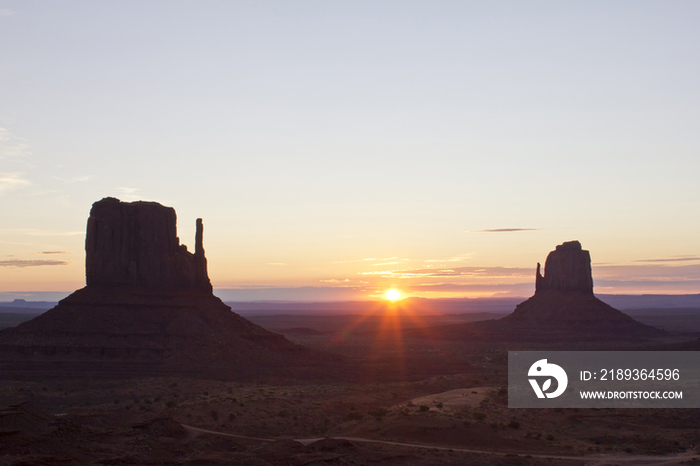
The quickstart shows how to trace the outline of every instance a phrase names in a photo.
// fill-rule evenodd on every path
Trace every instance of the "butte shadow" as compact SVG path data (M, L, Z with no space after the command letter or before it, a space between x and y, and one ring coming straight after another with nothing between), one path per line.
M59 376L83 375L117 377L140 375L188 375L241 380L329 377L328 365L337 365L335 358L302 347L241 317L213 295L203 245L203 222L197 219L195 252L191 254L176 235L176 210L153 202L122 202L114 198L106 198L93 204L87 224L86 247L86 286L60 301L56 307L27 322L0 332L0 372L17 377L40 375Z
M540 272L540 263L537 264L535 295L515 307L514 312L498 320L490 320L465 324L432 328L435 338L504 341L550 342L596 341L600 342L635 341L651 339L668 335L664 331L641 323L603 302L594 296L590 252L583 249L579 241L570 241L557 246L546 258L544 277Z

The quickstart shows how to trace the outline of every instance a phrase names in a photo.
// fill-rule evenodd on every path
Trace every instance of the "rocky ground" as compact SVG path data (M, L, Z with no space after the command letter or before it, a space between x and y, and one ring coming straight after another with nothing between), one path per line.
M700 439L700 414L693 410L587 410L579 409L525 410L508 409L505 385L494 369L500 364L493 354L484 363L480 374L453 374L412 382L273 385L200 380L188 378L146 378L127 380L71 380L2 381L0 390L4 408L0 413L0 464L296 464L566 464L579 462L565 457L585 457L589 463L591 455L613 455L621 457L671 455L689 451ZM351 437L442 447L447 450L369 443L351 440L327 439L305 445L292 439ZM183 427L186 426L254 439L208 434ZM498 454L468 453L457 450L470 449Z

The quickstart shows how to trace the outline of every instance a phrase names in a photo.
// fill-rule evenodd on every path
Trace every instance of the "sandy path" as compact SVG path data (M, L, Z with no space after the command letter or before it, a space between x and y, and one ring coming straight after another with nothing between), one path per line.
M372 443L413 448L427 449L489 455L506 456L510 455L525 456L542 459L555 459L579 461L588 466L602 466L620 464L624 463L638 465L671 466L693 459L700 459L700 455L693 450L673 455L657 456L618 454L601 454L582 456L571 456L523 453L470 449L422 444L389 441L355 437L325 437L298 439L291 439L304 445L308 445L325 438L363 443ZM268 439L238 435L204 429L182 424L187 431L194 434L200 433L226 436L236 438L269 442L274 442L279 439Z

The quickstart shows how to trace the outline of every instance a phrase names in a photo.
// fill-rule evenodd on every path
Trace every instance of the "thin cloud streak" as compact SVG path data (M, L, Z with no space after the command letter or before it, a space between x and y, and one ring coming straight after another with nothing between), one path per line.
M71 263L67 261L57 260L7 260L3 261L0 261L0 267L13 267L22 268L27 267L50 266L59 266L68 265Z
M32 229L14 229L13 231L21 232L27 235L34 236L70 236L83 235L86 233L83 231L48 231ZM30 242L26 244L31 244Z
M531 228L506 228L502 229L494 229L476 230L472 230L466 231L469 233L496 233L511 232L534 231L538 231L541 229Z
M30 146L24 140L13 135L5 128L0 128L0 159L21 157L32 154L29 151Z
M640 263L644 263L667 262L677 262L696 261L700 261L700 257L683 257L681 258L674 258L656 259L652 259L636 260L631 262Z
M361 272L362 275L380 275L395 278L415 278L438 277L454 277L493 278L516 277L533 277L535 268L509 267L453 267L455 268L437 269L420 269L393 271Z
M0 173L0 195L8 191L14 190L26 186L30 186L32 183L28 180L22 177L22 173L13 172L15 173Z

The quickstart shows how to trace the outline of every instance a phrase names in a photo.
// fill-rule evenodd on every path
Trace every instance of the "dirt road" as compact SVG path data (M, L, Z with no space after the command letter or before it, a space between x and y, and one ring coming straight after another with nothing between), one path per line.
M485 450L470 449L424 444L409 443L354 437L339 436L326 438L361 443L372 443L413 448L491 455L504 456L524 456L543 459L557 459L579 461L588 466L601 466L623 464L658 466L670 466L679 464L685 461L696 459L700 460L700 455L694 450L672 455L657 456L624 454L601 454L581 456L571 456L509 452ZM238 435L198 428L193 426L181 424L191 435L210 434L264 442L274 442L278 440L274 438L261 438ZM304 445L309 445L326 437L291 439Z

